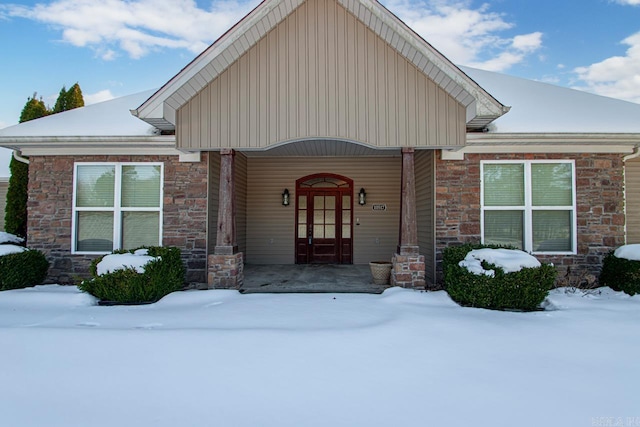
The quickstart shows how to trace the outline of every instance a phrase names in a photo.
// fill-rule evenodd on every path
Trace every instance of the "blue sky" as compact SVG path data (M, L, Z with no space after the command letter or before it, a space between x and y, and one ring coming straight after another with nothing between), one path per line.
M257 4L257 1L127 0L76 0L4 1L0 6L0 50L3 56L0 71L0 128L17 123L20 112L28 97L36 93L52 106L61 87L79 83L88 104L161 86L208 45ZM543 0L527 1L421 0L383 0L386 6L454 62L581 89L640 103L640 0Z

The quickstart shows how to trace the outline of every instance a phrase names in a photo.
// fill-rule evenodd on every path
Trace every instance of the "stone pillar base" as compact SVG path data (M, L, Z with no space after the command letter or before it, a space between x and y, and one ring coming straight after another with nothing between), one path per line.
M208 289L239 289L242 284L244 279L243 266L243 253L239 252L231 255L226 255L216 254L208 256Z
M426 288L425 273L425 257L422 255L408 255L394 254L392 261L393 267L391 273L391 285L414 289L423 290Z

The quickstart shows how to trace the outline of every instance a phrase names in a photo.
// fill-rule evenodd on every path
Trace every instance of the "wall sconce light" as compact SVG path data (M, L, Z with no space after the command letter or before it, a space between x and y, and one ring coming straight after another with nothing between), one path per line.
M358 195L358 201L361 206L362 206L366 204L366 193L364 189L365 188L361 188Z
M288 189L284 189L284 191L282 194L282 205L284 206L288 206L290 203L290 195Z

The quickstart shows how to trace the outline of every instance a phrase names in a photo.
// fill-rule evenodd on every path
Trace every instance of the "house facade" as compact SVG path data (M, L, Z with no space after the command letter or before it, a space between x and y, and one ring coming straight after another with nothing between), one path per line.
M472 69L457 67L377 2L366 0L265 0L160 89L31 121L0 131L0 145L15 149L30 159L28 245L45 252L52 263L49 280L64 283L86 274L91 259L115 249L168 244L182 249L189 282L195 287L235 288L242 284L245 264L286 264L319 263L358 264L384 260L393 262L392 284L416 288L436 288L440 285L442 252L447 246L476 241L516 246L556 265L575 282L599 271L604 254L625 243L640 242L640 105Z

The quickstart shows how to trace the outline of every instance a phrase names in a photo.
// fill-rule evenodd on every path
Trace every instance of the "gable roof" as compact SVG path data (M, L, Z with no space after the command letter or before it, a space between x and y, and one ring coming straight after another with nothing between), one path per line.
M196 58L132 113L141 119L162 130L175 130L176 111L238 59L271 30L281 22L305 0L265 0ZM335 0L340 4L444 90L466 108L467 129L482 129L489 123L507 112L508 108L498 101L411 29L392 13L375 0Z

